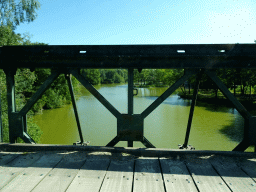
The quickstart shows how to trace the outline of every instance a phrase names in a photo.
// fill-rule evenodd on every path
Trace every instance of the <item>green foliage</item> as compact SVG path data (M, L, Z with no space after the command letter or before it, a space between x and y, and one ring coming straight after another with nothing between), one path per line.
M101 83L105 84L106 83L121 83L125 82L125 77L126 77L128 76L124 74L128 72L123 71L125 70L119 69L102 69L101 71L100 69L101 77Z
M36 0L22 0L18 1L12 0L1 0L0 2L1 10L0 19L1 25L8 25L13 27L17 26L21 23L26 22L30 22L36 19L36 15L37 17L36 10L40 8L40 3Z
M9 45L22 45L22 38L20 34L15 34L10 26L8 26L0 25L0 46Z
M102 84L109 83L122 83L126 81L127 81L127 70L121 69L83 69L82 68L81 73L91 84L96 85L102 83Z
M83 69L82 68L81 73L91 84L95 85L99 84L101 79L100 77L100 73L99 69Z

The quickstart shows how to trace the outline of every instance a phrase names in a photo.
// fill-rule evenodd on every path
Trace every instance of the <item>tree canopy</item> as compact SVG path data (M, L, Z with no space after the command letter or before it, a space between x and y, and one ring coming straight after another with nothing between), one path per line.
M1 13L0 18L1 25L6 25L10 26L14 28L20 24L21 23L25 22L29 22L34 21L37 16L36 11L36 10L40 8L40 3L36 0L10 0L0 0Z

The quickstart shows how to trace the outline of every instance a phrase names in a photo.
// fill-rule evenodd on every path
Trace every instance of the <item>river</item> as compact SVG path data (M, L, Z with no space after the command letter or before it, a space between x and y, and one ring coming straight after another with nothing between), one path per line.
M243 119L236 109L212 104L203 103L198 101L195 108L189 141L190 144L199 150L215 150L230 151L240 142L243 137ZM154 111L144 120L144 135L150 142L158 148L168 148L177 149L179 144L183 144L185 136L191 101L182 99L175 93L168 98ZM83 87L82 94L77 100L77 106L84 138L85 141L90 141L90 146L104 146L117 135L117 121L115 117L97 100ZM40 143L45 144L65 144L70 145L79 140L79 137L72 105L66 105L66 107L48 110L44 110L42 114L35 115L34 120L39 126L43 132ZM127 113L127 85L101 85L95 87L114 107L122 113ZM168 88L138 88L138 95L134 97L134 114L140 113ZM126 147L128 142L120 142L115 146L120 147ZM134 142L134 147L145 147L139 142ZM253 151L252 146L246 151Z

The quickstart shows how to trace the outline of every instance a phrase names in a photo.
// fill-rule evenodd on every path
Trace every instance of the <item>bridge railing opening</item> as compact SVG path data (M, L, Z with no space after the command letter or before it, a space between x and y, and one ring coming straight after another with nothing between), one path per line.
M65 74L69 89L75 114L80 140L77 144L86 145L83 136L80 124L73 89L71 79L71 75L75 77L94 97L116 117L117 121L117 135L105 146L114 146L120 141L127 141L128 146L132 148L134 140L141 142L147 147L156 147L144 135L144 119L151 113L166 99L183 84L184 84L192 77L196 77L192 100L184 143L180 148L188 148L188 142L190 133L194 110L198 93L199 85L203 75L206 75L231 103L245 120L244 129L244 139L232 150L237 151L244 151L251 145L256 146L256 117L250 114L246 108L240 103L223 82L216 74L215 69L256 69L256 44L196 44L194 45L104 45L64 46L8 46L0 47L0 65L6 75L9 129L9 139L10 143L15 143L19 137L27 143L36 143L27 132L27 123L26 116L28 112L60 74ZM133 106L134 88L134 70L139 70L139 72L144 69L184 69L184 75L174 83L160 96L140 114L134 114ZM128 110L126 114L121 113L102 95L93 86L79 71L87 68L119 68L128 69ZM32 70L36 68L51 68L51 73L37 91L27 102L23 108L18 111L16 110L15 95L15 85L14 78L17 68L28 68Z

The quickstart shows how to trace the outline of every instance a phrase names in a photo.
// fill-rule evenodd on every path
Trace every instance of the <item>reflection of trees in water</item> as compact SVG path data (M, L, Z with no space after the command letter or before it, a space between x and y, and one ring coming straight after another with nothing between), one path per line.
M220 133L225 135L231 140L237 142L241 142L243 138L244 134L244 118L239 115L234 118L234 120L229 124L231 125L224 126L221 130L220 128Z

